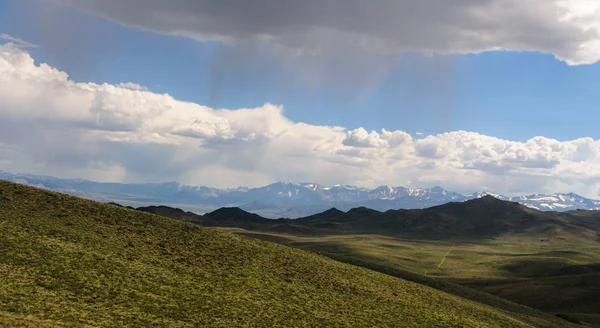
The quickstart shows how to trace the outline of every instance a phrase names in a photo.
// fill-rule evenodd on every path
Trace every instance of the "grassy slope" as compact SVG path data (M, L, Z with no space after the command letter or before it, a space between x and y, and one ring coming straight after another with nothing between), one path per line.
M558 313L564 316L577 319L576 321L588 323L600 328L600 272L586 274L573 274L540 278L527 279L523 281L489 284L485 285L482 289L499 296L530 306L554 313Z
M600 325L600 287L598 278L600 258L600 245L594 240L579 238L544 240L524 236L514 235L476 243L458 240L436 241L401 239L376 235L353 235L310 237L260 233L238 230L242 234L314 251L342 261L366 267L443 290L447 292L498 307L505 308L510 305L491 298L486 294L474 293L471 288L463 289L453 284L446 284L437 279L427 277L435 277L482 290L509 300L552 313L577 317L580 321L595 325ZM446 254L443 264L437 267Z
M441 258L448 251L449 245L439 243L410 241L404 240L400 241L389 237L370 235L327 236L316 238L310 238L279 234L271 234L259 233L240 229L224 228L226 230L247 236L310 250L340 261L364 267L390 275L431 287L481 303L510 312L524 320L535 325L543 326L549 323L558 324L554 315L542 312L507 300L479 290L479 288L471 288L442 279L438 271L434 271ZM423 275L423 268L432 268L433 274ZM515 293L522 296L527 296L515 289ZM474 277L472 282L480 282L480 280ZM447 259L450 265L456 265ZM423 263L431 263L424 267ZM406 262L412 265L405 266ZM580 320L587 322L591 320Z
M505 312L383 274L334 261L308 252L218 231L111 205L107 205L0 181L0 326L20 325L41 326L126 326L269 326L369 326L524 327L528 325Z

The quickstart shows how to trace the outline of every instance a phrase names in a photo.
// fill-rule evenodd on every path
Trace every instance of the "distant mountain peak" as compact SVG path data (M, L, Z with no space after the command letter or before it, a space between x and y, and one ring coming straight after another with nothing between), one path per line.
M299 184L291 183L282 181L278 181L278 182L273 183L266 186L264 187L288 187L299 186Z
M246 211L250 211L274 218L283 216L295 218L314 214L328 208L335 207L344 211L363 206L380 211L386 211L392 209L420 209L445 204L451 202L462 202L491 195L497 199L519 203L528 207L544 211L567 211L579 209L592 210L600 210L600 201L589 199L573 193L537 194L509 197L486 191L466 195L446 190L440 186L429 188L423 188L382 185L375 188L365 188L349 185L323 185L313 182L293 183L281 181L261 187L253 188L244 187L223 189L201 186L188 186L175 182L135 184L103 183L80 179L63 179L45 176L7 173L2 171L0 177L2 179L101 201L113 201L125 204L177 204L186 210L202 212L223 206L237 206Z

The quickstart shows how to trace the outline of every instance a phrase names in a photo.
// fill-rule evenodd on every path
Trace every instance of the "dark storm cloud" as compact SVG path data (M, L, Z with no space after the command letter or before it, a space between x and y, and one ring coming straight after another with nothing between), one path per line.
M503 49L548 52L572 64L592 63L600 59L598 47L600 26L598 15L600 6L577 0L556 1L540 0L517 1L513 0L373 0L369 1L359 0L173 0L52 0L79 8L126 25L168 34L182 35L201 40L212 39L233 43L250 40L260 40L312 52L326 51L332 40L376 53L399 53L409 51L428 53L467 53Z

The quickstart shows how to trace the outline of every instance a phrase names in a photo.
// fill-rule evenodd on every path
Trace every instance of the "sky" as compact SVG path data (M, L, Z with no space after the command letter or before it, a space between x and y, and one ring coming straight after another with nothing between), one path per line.
M534 193L575 192L591 198L600 198L600 133L598 129L600 96L600 2L592 0L371 0L250 0L0 0L0 170L116 182L147 182L178 181L185 184L222 187L259 186L278 181L357 185L367 187L386 185L418 187L441 186L459 192L488 191L512 195Z

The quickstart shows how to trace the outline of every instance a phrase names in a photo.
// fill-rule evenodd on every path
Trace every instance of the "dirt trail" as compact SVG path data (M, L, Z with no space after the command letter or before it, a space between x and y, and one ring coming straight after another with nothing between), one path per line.
M455 246L455 244L451 246L451 247L446 254L445 254L440 262L436 268L435 272L436 271L439 270L442 265L444 262L446 258L451 252ZM424 275L427 275L428 270L425 270Z
M441 269L440 268L444 262L447 256L448 256L455 246L456 245L453 245L444 256L439 264L436 269L437 270Z

